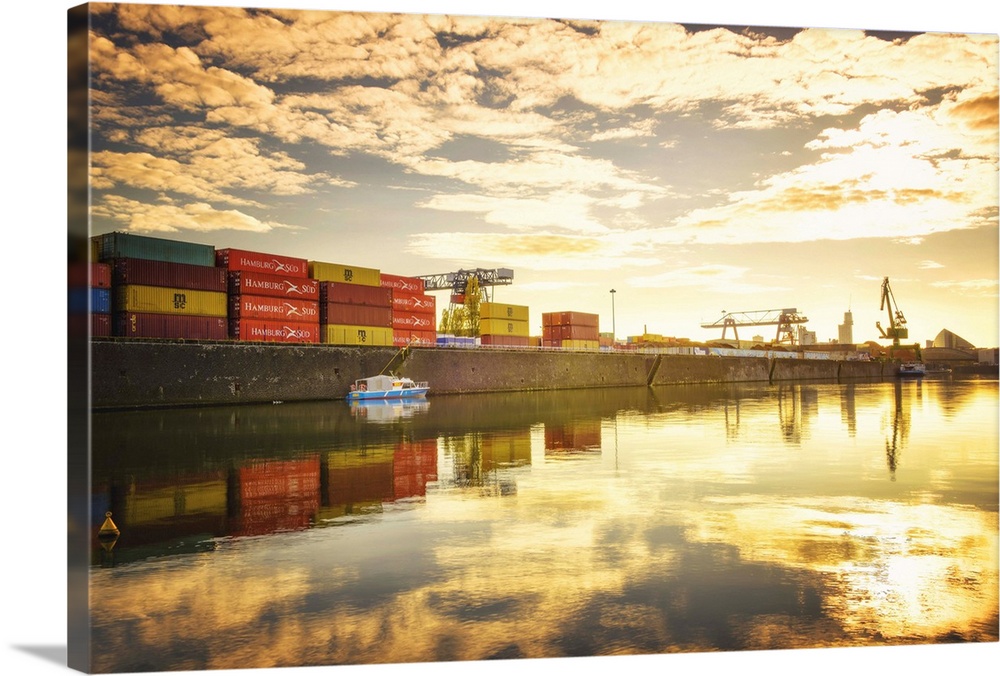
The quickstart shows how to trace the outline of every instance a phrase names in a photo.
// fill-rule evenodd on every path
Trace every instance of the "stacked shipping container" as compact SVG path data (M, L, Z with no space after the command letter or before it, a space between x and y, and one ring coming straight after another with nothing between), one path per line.
M103 263L80 263L70 266L68 277L69 288L68 309L71 332L76 335L86 335L88 328L91 336L111 336L111 288L110 267Z
M162 338L225 339L227 335L225 273L215 268L215 250L212 246L181 242L125 233L116 232L94 237L95 251L101 262L109 265L111 276L113 321L112 334L117 336Z
M392 314L393 344L397 346L403 346L413 343L435 344L436 340L436 298L425 293L423 279L393 275L382 273L381 278L381 286L391 290Z
M320 338L319 284L308 276L308 264L305 259L234 249L225 249L216 251L216 265L226 271L228 297L229 337L238 340L274 342L319 343Z
M505 346L529 346L529 310L528 306L510 305L484 301L480 306L480 341L482 345Z
M547 347L557 347L573 349L600 349L599 316L595 314L571 311L542 313L543 327L542 346Z
M389 346L393 345L392 332L392 303L391 290L381 286L381 274L379 270L338 264L308 261L310 277L319 281L320 299L320 326L321 342L328 344Z

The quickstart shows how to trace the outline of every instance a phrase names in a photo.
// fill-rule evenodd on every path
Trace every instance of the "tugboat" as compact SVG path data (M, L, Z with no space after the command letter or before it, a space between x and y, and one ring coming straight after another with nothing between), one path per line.
M926 373L926 367L924 363L909 361L900 364L897 374L901 377L923 377Z
M348 401L390 400L424 398L429 390L429 384L425 381L416 382L406 376L380 375L359 379L354 382L348 395Z

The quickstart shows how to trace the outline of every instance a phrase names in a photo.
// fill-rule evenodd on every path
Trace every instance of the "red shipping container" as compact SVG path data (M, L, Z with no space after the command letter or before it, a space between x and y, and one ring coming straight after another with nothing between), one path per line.
M380 282L382 287L391 289L395 292L400 292L418 294L423 294L425 290L424 281L420 278L395 275L382 273L380 276Z
M320 323L320 310L318 301L262 296L251 296L241 295L229 297L229 316L230 320L247 319L276 319L288 321L308 323Z
M115 286L134 285L165 287L221 292L227 291L226 271L215 267L148 259L132 258L113 258L111 264L112 281Z
M394 291L392 292L392 306L395 311L412 312L436 314L436 297L424 294L416 294Z
M251 295L273 297L297 298L303 300L318 300L320 296L319 287L319 282L313 279L240 270L228 272L228 291L230 295Z
M391 320L393 329L407 329L421 331L433 331L436 327L436 316L432 314L402 313L393 312Z
M272 460L256 461L245 467L239 468L240 500L280 497L285 498L318 497L320 480L320 460L318 455L299 460Z
M319 323L284 322L280 320L241 319L229 321L229 337L235 340L258 342L315 343L320 343L320 330Z
M93 263L82 262L70 264L68 272L68 286L75 287L108 288L111 286L111 279L110 266L105 263Z
M400 347L411 344L419 344L436 345L437 335L436 331L414 331L402 329L393 329L393 344Z
M125 337L218 340L225 340L228 336L226 320L220 317L211 317L152 313L120 312L115 315L112 335Z
M237 249L222 249L216 251L216 266L232 271L253 271L271 274L277 274L300 278L308 278L308 261L305 259Z
M390 328L392 324L392 309L388 307L377 307L366 305L335 303L326 303L320 306L320 323L326 325L345 325Z
M111 318L109 314L91 314L91 336L107 337L112 335L111 328Z
M329 468L327 474L327 487L326 502L330 505L352 505L360 503L389 502L394 501L394 483L393 464L388 462L355 466Z
M352 305L361 305L386 308L392 308L392 290L387 288L364 285L332 282L320 282L320 299L322 303L334 303Z

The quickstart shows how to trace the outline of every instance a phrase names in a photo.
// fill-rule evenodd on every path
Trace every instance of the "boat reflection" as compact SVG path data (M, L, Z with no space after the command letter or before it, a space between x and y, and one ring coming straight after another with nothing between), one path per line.
M425 398L415 400L371 400L351 401L349 405L351 413L354 418L375 422L389 422L426 413L430 404Z

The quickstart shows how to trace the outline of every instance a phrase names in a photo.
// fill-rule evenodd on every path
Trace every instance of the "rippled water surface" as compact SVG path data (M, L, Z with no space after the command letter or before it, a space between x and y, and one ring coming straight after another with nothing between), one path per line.
M235 668L979 641L998 640L998 381L927 378L922 381L678 387L435 397L416 405L353 407L344 402L105 413L94 415L94 521L99 524L109 509L122 533L116 542L94 547L91 583L95 669L105 671Z

